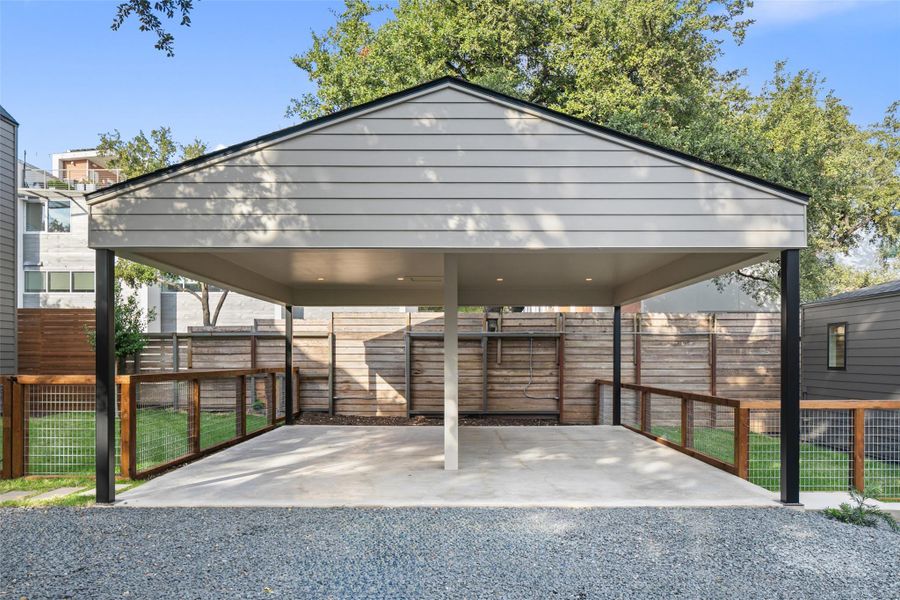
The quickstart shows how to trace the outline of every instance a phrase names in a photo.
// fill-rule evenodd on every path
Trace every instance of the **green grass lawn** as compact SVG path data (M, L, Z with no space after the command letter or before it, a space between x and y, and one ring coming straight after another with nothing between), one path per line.
M89 474L94 472L94 447L95 443L94 414L86 412L68 412L29 419L28 473L32 475L48 475ZM144 470L188 454L187 413L157 409L138 409L137 426L137 465L139 470ZM237 434L234 413L201 412L201 448L207 448L232 439ZM247 414L247 432L253 432L266 426L266 416ZM117 422L117 434L116 453L118 458L119 451Z
M12 507L57 506L85 506L93 504L95 500L94 494L85 495L77 492L55 499L38 502L30 499L39 494L65 487L91 489L95 487L95 478L87 476L65 476L61 477L28 477L6 480L0 480L0 494L11 491L27 491L32 493L28 498L0 502L0 508ZM127 481L120 479L116 483L126 483L130 489L144 482L141 481Z
M848 487L850 464L848 454L810 443L801 443L801 490L806 491L843 491ZM772 491L778 490L780 473L780 440L776 437L760 434L750 433L750 481ZM694 449L733 465L733 433L727 430L697 427L694 432ZM867 486L874 484L881 488L883 497L895 497L900 495L900 465L876 459L866 459ZM675 426L652 426L653 434L680 443L680 428Z

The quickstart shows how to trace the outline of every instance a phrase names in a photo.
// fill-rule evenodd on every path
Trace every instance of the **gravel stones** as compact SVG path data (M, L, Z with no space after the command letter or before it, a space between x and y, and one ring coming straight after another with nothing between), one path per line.
M68 598L634 598L899 598L900 537L888 531L864 529L827 520L819 514L781 509L358 509L192 509L62 508L0 510L0 598Z

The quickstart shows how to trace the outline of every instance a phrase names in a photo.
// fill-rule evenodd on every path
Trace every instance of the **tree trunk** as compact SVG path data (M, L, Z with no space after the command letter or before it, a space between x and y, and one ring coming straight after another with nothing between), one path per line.
M222 294L219 299L215 310L212 316L211 323L214 327L215 326L219 317L223 304L229 293L229 290L223 290Z
M209 296L209 288L207 283L201 283L201 300L203 323L204 326L210 326L212 325L210 317Z

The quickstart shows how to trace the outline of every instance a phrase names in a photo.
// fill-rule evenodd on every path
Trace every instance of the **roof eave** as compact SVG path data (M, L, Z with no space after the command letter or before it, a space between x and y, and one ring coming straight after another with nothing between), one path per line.
M484 95L495 101L528 111L533 111L566 124L614 138L622 142L666 155L743 181L751 185L767 188L778 195L803 204L808 204L809 195L721 165L621 132L486 88L458 78L445 76L377 99L239 143L180 163L163 168L91 193L86 196L87 203L92 205L113 197L123 191L146 185L153 181L239 153L253 151L255 147L288 137L369 111L418 95L444 87L456 87L467 92Z

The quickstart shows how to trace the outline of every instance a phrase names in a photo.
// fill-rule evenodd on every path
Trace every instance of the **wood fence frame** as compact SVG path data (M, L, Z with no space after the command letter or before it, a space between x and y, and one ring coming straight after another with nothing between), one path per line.
M622 382L621 388L639 392L640 402L640 428L623 423L623 427L743 479L749 480L750 440L750 410L780 411L781 401L776 399L756 400L735 399ZM734 409L734 464L730 464L692 448L693 428L692 410L695 402L702 402L714 406L722 406ZM865 410L900 410L900 399L870 400L857 399L837 400L808 400L800 400L800 409L839 410L849 410L852 418L852 448L850 461L851 467L848 479L850 485L861 491L865 486ZM650 407L650 397L653 394L675 398L681 401L680 441L676 442L653 434L649 417ZM601 418L604 386L615 386L613 380L597 379L595 383L595 424L600 424Z
M179 465L184 464L270 431L285 420L285 416L277 417L276 376L285 371L284 366L247 369L218 369L161 373L125 374L116 376L119 392L118 406L120 426L120 468L122 476L132 479L146 478ZM191 381L191 401L188 405L189 441L187 454L162 464L143 470L137 469L137 388L142 383L174 382L172 381ZM246 432L246 385L241 386L241 392L236 394L236 434L234 438L207 448L200 448L200 381L235 378L237 382L245 383L248 376L269 376L273 396L267 407L267 425L251 433ZM24 387L30 385L95 385L95 375L16 375L2 378L3 394L3 454L0 480L26 476ZM299 369L295 367L292 394L297 398ZM294 413L299 415L299 405L295 402Z

